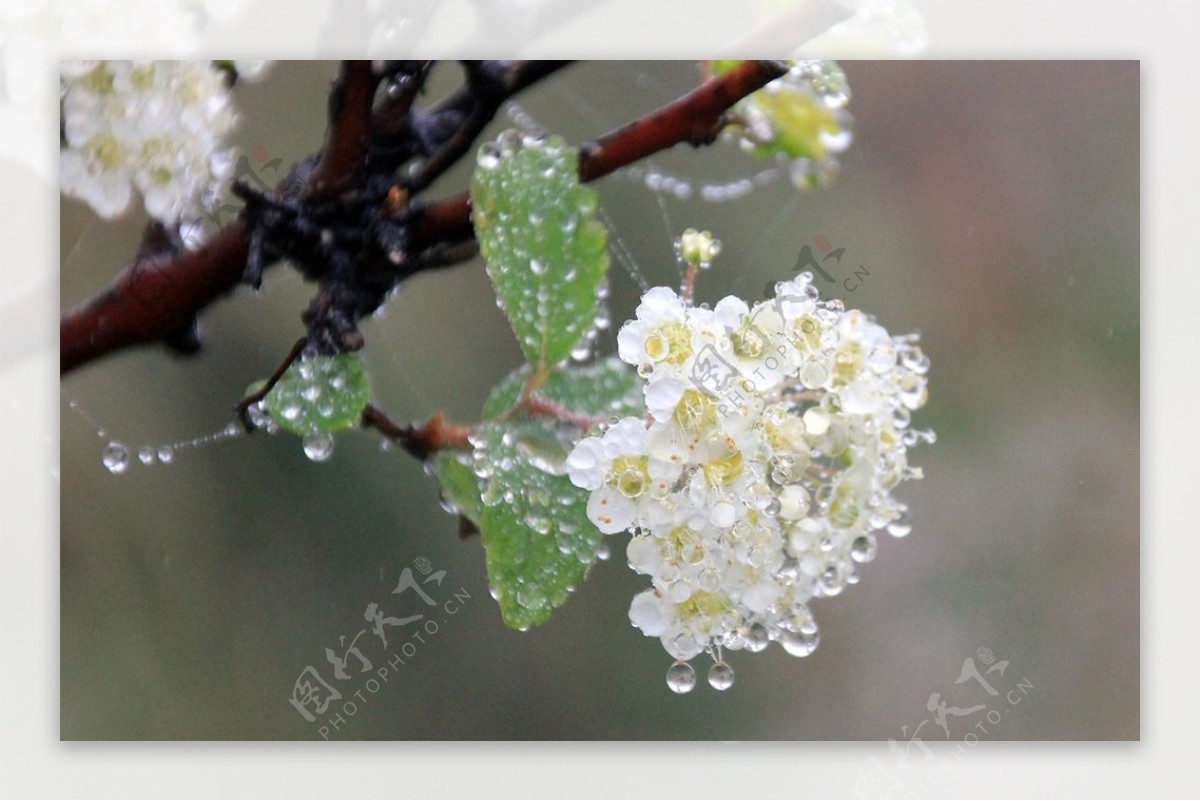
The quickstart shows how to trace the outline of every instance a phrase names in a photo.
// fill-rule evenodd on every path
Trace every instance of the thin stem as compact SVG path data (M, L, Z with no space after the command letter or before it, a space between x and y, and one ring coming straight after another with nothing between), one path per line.
M263 400L275 386L295 361L299 358L307 343L307 337L302 337L294 344L285 358L259 389L242 399L234 408L237 415L243 427L248 433L253 431L255 427L251 423L248 412L251 407Z
M372 404L368 404L363 410L361 424L364 428L374 428L416 458L423 462L439 450L467 448L469 444L468 438L472 430L469 426L447 423L443 414L439 412L419 426L413 425L402 425L395 422L384 412Z
M698 272L698 265L692 262L688 262L686 267L681 289L681 298L686 306L691 306L693 302L695 289L696 280Z
M555 402L534 394L527 397L523 400L521 406L530 416L539 417L547 417L559 420L575 426L585 432L608 421L607 418L578 414Z

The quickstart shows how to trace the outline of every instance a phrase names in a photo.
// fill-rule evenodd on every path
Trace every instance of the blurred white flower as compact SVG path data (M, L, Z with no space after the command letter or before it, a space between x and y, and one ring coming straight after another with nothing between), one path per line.
M232 172L232 154L223 146L237 119L223 73L208 62L154 62L104 61L83 63L65 62L62 77L62 123L65 145L61 152L61 184L63 192L86 202L100 215L111 219L126 210L135 187L142 195L147 213L166 224L186 223L202 216L205 201Z
M689 306L669 288L652 288L617 338L621 358L639 368L650 418L627 418L578 443L566 461L571 481L590 492L589 516L602 532L633 531L627 551L629 566L650 578L653 586L632 600L629 619L648 636L658 637L671 657L685 661L707 651L715 661L709 684L720 690L732 685L732 670L723 660L722 649L758 651L775 640L791 655L806 656L816 649L819 634L807 604L814 598L832 597L859 580L858 566L875 558L877 530L903 536L911 529L906 506L890 494L900 481L921 477L907 462L908 447L934 438L931 432L909 430L910 413L924 404L928 361L912 336L893 337L864 312L844 309L840 300L822 301L809 273L777 285L775 297L751 305L729 296L710 310ZM678 693L692 689L691 668L677 663L668 674L668 685Z
M185 58L195 50L201 33L212 20L227 21L246 5L245 0L3 0L0 4L0 158L28 166L47 179L53 179L54 165L45 146L56 126L59 108L54 104L53 75L60 60L86 54L90 57L144 52L149 45L159 57Z

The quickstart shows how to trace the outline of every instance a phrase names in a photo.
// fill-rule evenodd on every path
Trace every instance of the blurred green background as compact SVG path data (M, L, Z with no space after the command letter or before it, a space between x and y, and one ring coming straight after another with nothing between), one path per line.
M857 136L833 188L801 195L780 180L729 204L666 199L666 215L640 180L616 174L598 183L602 206L651 284L677 281L670 238L688 225L713 229L726 245L716 267L702 276L699 298L760 297L766 284L790 276L799 248L821 234L847 251L835 276L863 266L870 275L830 293L874 314L895 334L919 328L932 363L929 405L915 419L940 437L911 454L927 479L901 486L916 523L907 539L881 538L879 557L844 595L813 604L823 638L814 656L795 660L780 649L732 654L735 688L674 696L663 683L669 656L627 623L627 604L645 581L624 566L624 536L551 622L526 634L504 629L488 590L479 540L462 540L419 463L363 432L340 435L332 461L314 465L291 435L244 438L181 451L174 464L108 474L99 457L108 437L134 447L188 440L222 429L246 385L270 372L302 330L299 318L312 290L286 268L270 271L261 297L244 288L203 315L204 352L182 361L157 348L124 353L69 375L61 386L61 736L65 739L311 739L320 735L288 702L296 677L310 664L330 677L323 650L363 628L363 608L374 600L389 614L412 614L418 606L389 594L401 570L422 556L447 573L438 601L464 588L471 596L416 652L334 735L339 739L906 739L927 718L930 693L961 705L989 700L956 683L964 661L985 647L1010 664L996 686L1033 685L986 739L1130 739L1139 735L1139 69L1136 62L847 62ZM490 387L520 363L520 354L478 261L413 280L365 330L375 398L398 419L422 419L440 408L456 420L474 420ZM685 62L580 64L524 95L520 106L549 129L579 143L695 86L698 68ZM239 87L240 151L291 162L322 142L330 63L281 63L263 83ZM144 217L101 225L83 206L64 200L61 213L62 303L68 309L102 287L133 252ZM726 145L661 154L654 166L699 184L748 177L763 167ZM614 259L610 307L617 322L633 314L638 286ZM467 165L459 165L428 196L448 195L466 184ZM452 88L459 70L450 64L435 73L433 96ZM950 733L957 740L977 718L952 718ZM387 662L374 641L362 650L379 666ZM920 736L941 740L942 730L927 722Z

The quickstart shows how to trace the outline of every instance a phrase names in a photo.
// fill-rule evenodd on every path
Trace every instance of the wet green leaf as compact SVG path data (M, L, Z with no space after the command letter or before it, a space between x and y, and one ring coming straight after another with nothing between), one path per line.
M578 182L577 153L560 138L534 139L509 130L480 149L472 189L472 214L476 235L498 297L529 363L539 369L563 361L594 323L598 290L608 265L606 229L595 219L596 193Z
M369 380L361 357L354 353L343 353L331 357L317 356L301 359L291 366L264 399L266 409L282 428L302 436L333 432L357 426L363 409L370 400Z

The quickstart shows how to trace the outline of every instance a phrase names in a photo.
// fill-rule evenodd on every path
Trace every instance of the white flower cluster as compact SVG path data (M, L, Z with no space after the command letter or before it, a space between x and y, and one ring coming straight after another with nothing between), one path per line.
M235 125L236 117L225 77L211 62L161 61L75 61L62 64L62 121L65 143L60 155L61 190L88 203L99 216L112 219L127 209L135 186L144 198L145 208L152 217L170 225L198 220L224 180L233 172L232 151L224 148L225 139Z
M32 168L40 178L54 180L58 164L44 144L59 126L60 106L52 92L45 91L44 76L57 70L64 57L86 53L93 57L120 57L124 54L144 51L150 42L160 58L190 58L215 24L232 26L248 4L243 0L3 0L0 4L0 161L8 160Z
M774 639L790 654L806 657L817 647L818 630L807 604L814 598L834 596L859 580L858 565L874 559L878 529L903 537L911 528L906 507L890 494L901 481L921 475L907 463L907 448L934 435L910 429L910 412L925 404L928 361L912 336L894 337L862 311L844 309L839 300L822 301L809 273L776 286L776 297L751 305L729 296L711 308L691 306L669 288L651 288L618 337L619 356L643 376L648 419L626 418L579 442L566 461L571 482L589 491L588 517L605 533L634 532L626 553L631 568L651 578L653 587L633 598L629 618L648 636L658 637L675 662L668 673L668 686L683 693L695 686L695 672L686 661L706 651L715 660L708 679L717 690L732 685L732 670L722 659L722 649L760 651Z

